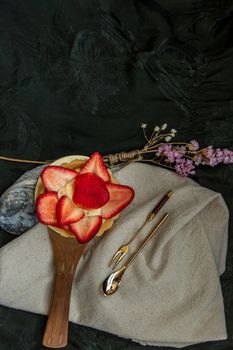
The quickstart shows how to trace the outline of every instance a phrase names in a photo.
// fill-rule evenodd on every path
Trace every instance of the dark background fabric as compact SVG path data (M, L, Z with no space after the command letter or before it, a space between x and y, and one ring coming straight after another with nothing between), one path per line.
M150 129L167 121L170 128L177 128L179 141L197 139L203 146L210 145L233 148L233 30L232 26L233 4L231 0L120 0L116 1L104 0L39 0L0 0L0 155L31 159L49 160L72 154L89 154L96 150L104 154L124 150L129 150L142 146L144 141L140 124L147 123ZM222 194L230 211L229 245L226 271L221 279L224 297L228 334L228 340L190 346L189 350L233 350L233 241L232 237L233 209L233 165L199 169L193 180ZM0 350L37 350L45 348L41 345L46 317L0 306ZM102 349L151 349L103 332L76 325L70 323L69 344L65 349ZM33 166L0 161L0 194L19 177ZM0 236L1 246L15 238L2 230Z

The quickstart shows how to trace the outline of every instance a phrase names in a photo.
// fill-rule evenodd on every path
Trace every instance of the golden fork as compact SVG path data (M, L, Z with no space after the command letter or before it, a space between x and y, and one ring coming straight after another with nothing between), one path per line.
M138 234L144 227L147 223L154 219L154 218L159 211L164 205L171 196L172 196L173 192L172 190L168 191L154 208L147 216L145 221L144 222L139 228L136 232L134 236L125 244L118 248L118 249L114 255L113 256L109 265L110 267L113 263L113 269L115 268L128 252L130 243L133 241Z

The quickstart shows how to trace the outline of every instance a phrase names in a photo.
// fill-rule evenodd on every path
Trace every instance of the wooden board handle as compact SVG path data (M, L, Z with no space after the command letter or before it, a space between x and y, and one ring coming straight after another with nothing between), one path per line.
M54 291L53 299L47 323L43 339L43 345L48 347L57 348L64 347L67 345L68 323L69 313L70 299L72 283L72 277L66 278L64 274L56 274L55 280Z
M53 296L51 307L48 318L46 327L43 338L43 345L52 348L59 348L67 346L69 311L72 284L75 271L80 258L84 251L86 245L80 245L75 239L69 238L65 238L54 232L50 231L50 237L52 242L55 260L55 276Z

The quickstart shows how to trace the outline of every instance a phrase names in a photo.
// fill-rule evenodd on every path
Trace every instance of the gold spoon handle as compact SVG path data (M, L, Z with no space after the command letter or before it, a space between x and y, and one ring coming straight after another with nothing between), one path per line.
M169 214L168 211L167 213L163 215L163 216L153 229L142 242L142 243L137 250L133 253L125 264L124 266L127 268L133 261L136 257L141 251L153 236L160 228L166 220L168 218Z

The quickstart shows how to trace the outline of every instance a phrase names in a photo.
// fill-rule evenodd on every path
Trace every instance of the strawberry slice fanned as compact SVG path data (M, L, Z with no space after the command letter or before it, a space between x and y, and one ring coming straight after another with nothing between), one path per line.
M70 224L70 228L75 235L79 243L86 243L92 239L96 234L99 230L102 223L102 217L98 215L96 216L86 216L76 223Z
M57 221L59 226L69 225L70 224L78 221L82 219L85 214L84 211L79 208L73 203L71 199L64 195L59 200L57 204L56 215L57 213Z
M70 181L75 178L78 174L79 173L74 170L68 169L61 166L59 166L52 165L44 168L41 174L41 178L44 185L47 191L57 191L61 188L66 185L66 183Z
M83 167L81 169L79 173L80 175L82 174L89 173L93 173L97 175L102 178L105 182L109 182L111 179L104 162L101 156L98 152L94 152L90 157Z
M58 200L57 193L55 192L48 192L41 194L38 198L36 202L36 211L38 218L39 221L44 224L50 225L57 226L56 208Z
M118 184L108 183L106 186L109 192L110 196L110 198L108 202L102 207L101 208L101 214L103 218L108 219L113 217L121 211L127 206L128 206L133 199L135 194L133 189L131 187L123 185Z

